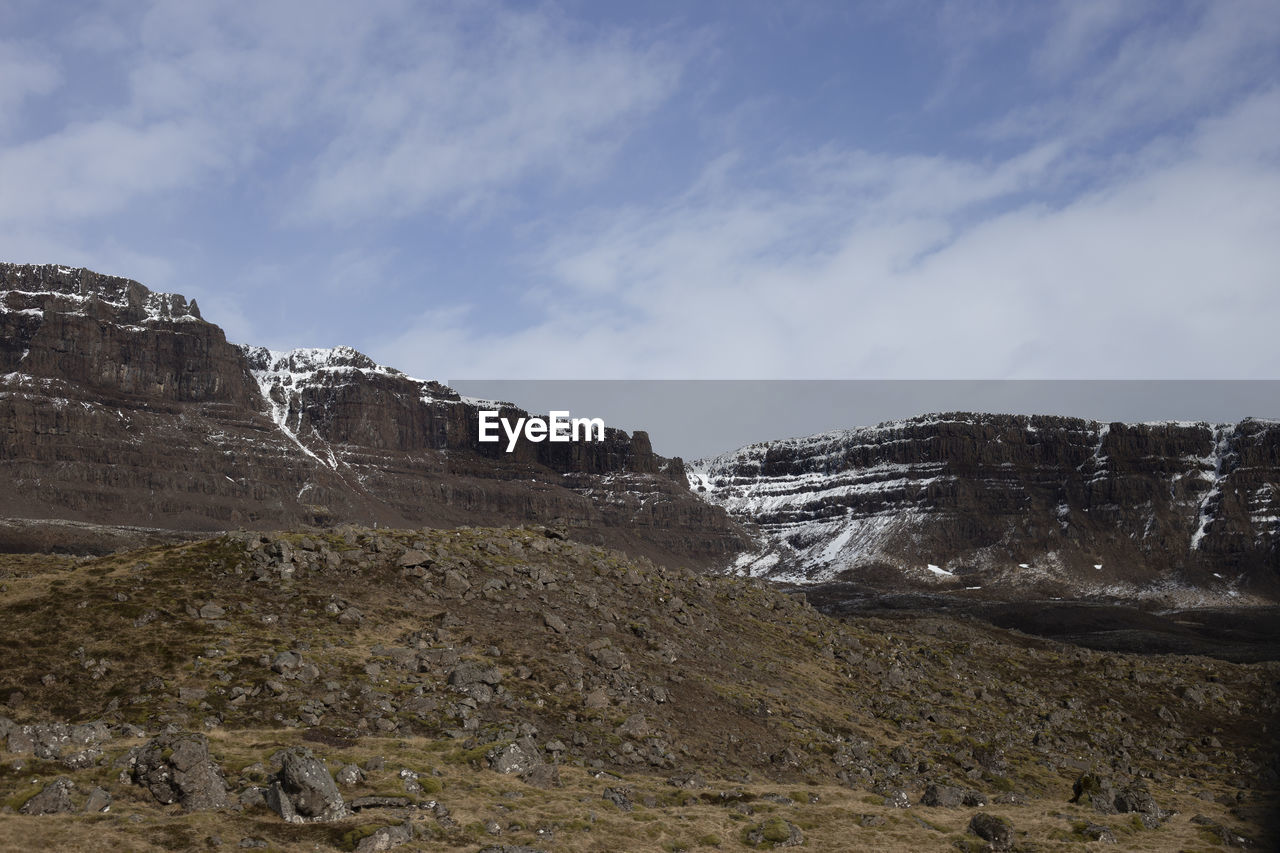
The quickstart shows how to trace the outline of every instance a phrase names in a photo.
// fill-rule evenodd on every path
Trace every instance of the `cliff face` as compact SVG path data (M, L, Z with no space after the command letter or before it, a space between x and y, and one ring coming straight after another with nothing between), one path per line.
M1280 423L1251 420L1221 427L1202 423L1104 424L1071 418L982 415L955 413L757 445L689 465L695 490L760 530L760 548L740 558L738 567L751 573L808 581L905 579L944 585L1047 584L1074 594L1184 585L1218 589L1224 594L1275 584L1280 558Z
M0 265L0 516L197 530L350 522L403 526L554 522L577 528L576 536L658 558L708 566L741 548L744 539L725 513L689 494L677 461L655 456L646 434L609 430L605 442L519 443L511 454L500 444L478 442L478 405L437 383L413 379L346 347L280 353L233 345L182 296L153 293L136 282L63 266ZM512 419L527 414L503 403L501 414Z

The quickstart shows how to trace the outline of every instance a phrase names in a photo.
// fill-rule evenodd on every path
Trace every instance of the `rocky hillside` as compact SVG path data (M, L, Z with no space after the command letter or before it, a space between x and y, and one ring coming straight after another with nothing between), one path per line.
M751 446L689 466L695 490L760 531L760 548L741 557L736 566L749 574L806 582L840 579L896 585L1039 589L1047 595L1172 595L1182 588L1225 601L1252 593L1275 594L1280 578L1280 422L1253 420L1218 426L1203 423L1105 424L1080 419L952 413Z
M234 345L181 296L151 292L136 282L65 267L0 264L0 516L200 531L353 521L384 525L551 522L575 528L578 535L658 558L692 560L703 566L723 561L745 541L723 512L689 494L680 461L656 456L645 433L610 430L604 442L521 443L509 454L502 445L478 442L477 405L438 383L416 380L345 347L279 352ZM0 531L0 549L25 549L47 536L10 525ZM92 537L85 527L77 539L92 548ZM526 414L502 405L505 418ZM103 532L113 548L121 535Z
M258 847L280 850L651 851L803 848L815 850L1073 850L1095 840L1134 850L1272 848L1277 799L1277 665L1093 652L948 618L833 620L761 581L700 575L561 538L555 529L526 528L244 533L102 557L0 556L0 818L0 848L175 850Z

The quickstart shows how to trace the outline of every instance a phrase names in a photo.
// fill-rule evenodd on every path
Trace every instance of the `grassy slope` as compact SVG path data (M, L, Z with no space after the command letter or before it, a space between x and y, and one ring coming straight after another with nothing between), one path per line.
M801 826L811 849L944 849L961 842L973 809L888 809L877 791L901 786L914 802L928 781L1028 797L1029 804L988 806L1014 823L1020 843L1045 850L1078 848L1084 819L1113 826L1124 850L1213 849L1212 838L1187 820L1199 812L1257 837L1277 795L1255 780L1275 751L1276 665L1240 666L1191 657L1136 657L1091 652L938 618L910 626L869 619L840 624L769 588L732 579L700 577L543 536L539 530L350 531L223 538L96 559L3 557L0 596L0 702L19 689L25 698L4 712L18 722L103 720L207 732L235 790L261 780L281 746L303 742L336 767L379 755L387 765L344 795L403 793L398 768L418 770L457 825L443 825L428 811L414 811L422 849L472 849L487 843L524 843L555 850L744 849L744 831L775 815ZM28 757L20 773L6 754L0 767L0 801L12 809L59 772L73 776L81 796L95 783L108 786L117 802L108 815L37 818L0 813L0 849L27 849L32 836L54 848L188 849L215 835L231 846L250 835L289 850L342 848L351 829L399 819L386 811L327 826L289 826L265 812L177 815L102 766L74 772ZM1090 766L1121 779L1142 772L1161 806L1180 812L1159 829L1137 829L1129 815L1102 816L1068 803L1073 778ZM517 736L521 724L566 745L561 788L538 789L485 768L485 753ZM458 660L498 667L502 689L472 710L447 679ZM285 679L264 664L289 648L320 669L314 680ZM600 798L604 787L631 785L637 809L625 813ZM406 572L397 559L410 546L432 557L424 569ZM701 771L709 787L677 790L667 777ZM118 739L106 744L107 764L141 741ZM221 618L201 618L194 612L211 600L225 611ZM718 793L744 791L752 815ZM484 834L487 819L506 827L501 840ZM364 614L359 624L338 619L351 606ZM786 794L791 804L758 799L763 794ZM648 732L623 725L639 713ZM866 814L887 818L880 826L862 826ZM282 562L282 541L298 556Z

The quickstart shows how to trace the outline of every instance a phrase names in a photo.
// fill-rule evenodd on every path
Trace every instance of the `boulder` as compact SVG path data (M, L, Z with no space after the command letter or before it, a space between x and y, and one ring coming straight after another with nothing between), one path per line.
M933 784L929 784L920 800L920 804L924 806L954 808L960 807L963 803L964 793L961 789L949 786Z
M1086 839L1105 844L1113 844L1117 843L1117 839L1113 831L1107 826L1089 823L1082 829L1082 833Z
M544 762L535 742L530 737L525 737L492 751L487 756L490 768L501 774L525 774Z
M109 792L101 787L95 787L90 793L82 810L86 813L104 813L109 811L112 803L112 798Z
M1007 851L1012 848L1013 838L1013 831L1011 823L1004 818L986 813L978 813L971 818L968 828L970 832L989 843L993 851Z
M75 787L69 778L60 776L48 784L39 792L25 802L19 810L23 815L42 815L64 813L74 811L69 792Z
M602 799L612 803L622 811L627 812L632 811L634 807L631 798L632 789L620 787L607 787L602 794Z
M472 661L464 661L456 666L450 674L448 681L451 686L465 687L475 684L484 684L492 686L499 684L502 679L500 671L495 667Z
M420 566L431 562L431 557L424 551L416 549L412 549L405 552L398 560L398 565L404 568L408 568Z
M407 821L399 825L381 827L358 841L354 849L356 853L380 853L397 847L413 840L413 828L411 823Z
M135 753L131 777L134 783L145 786L158 801L164 804L179 803L187 812L228 807L227 787L221 770L210 758L207 738L202 734L187 734L161 735L151 740Z
M285 819L289 819L280 799L282 794L288 801L293 811L299 818L326 821L337 820L347 816L348 811L337 785L322 761L318 760L308 749L294 748L284 753L280 772L273 790L279 789L274 798L281 807L277 809ZM268 805L272 804L273 797L268 797Z
M1158 806L1147 789L1141 783L1135 782L1128 785L1115 794L1113 804L1117 812L1138 814L1144 825L1148 828L1154 828L1170 815Z

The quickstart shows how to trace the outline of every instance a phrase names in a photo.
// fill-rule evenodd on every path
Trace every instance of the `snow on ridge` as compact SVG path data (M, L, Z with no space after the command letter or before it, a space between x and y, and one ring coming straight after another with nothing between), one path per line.
M862 426L752 443L715 456L698 459L688 464L709 473L730 465L739 465L748 460L762 460L772 451L783 450L808 451L806 458L832 456L865 446L885 447L895 440L884 438L905 429L950 424L981 424L992 419L1012 419L1020 422L1028 434L1040 431L1033 421L1041 417L1056 418L1061 416L1041 415L954 412L925 414L913 417L882 422L873 426ZM1105 459L1104 444L1110 430L1110 424L1101 421L1060 417L1063 421L1079 421L1084 431L1096 434L1097 441L1093 458L1100 461ZM1182 428L1230 429L1234 425L1195 421L1166 420L1139 422L1135 424L1149 427L1164 426ZM1244 421L1270 424L1280 422L1250 417Z
M1214 434L1214 447L1211 457L1213 465L1212 485L1200 502L1197 512L1197 528L1193 534L1190 543L1190 551L1198 550L1214 518L1213 511L1213 502L1221 497L1221 487L1226 459L1230 454L1230 442L1236 431L1234 426L1216 428Z
M50 300L54 303L53 310L67 315L86 315L86 309L94 303L125 312L140 311L142 316L135 319L133 323L190 322L205 322L198 314L198 307L194 300L189 303L184 296L177 294L153 292L135 283L133 289L117 293L103 290L76 293L57 290L24 290L12 288L0 290L0 313L18 313L43 316L45 307L9 308L10 299L20 303Z

